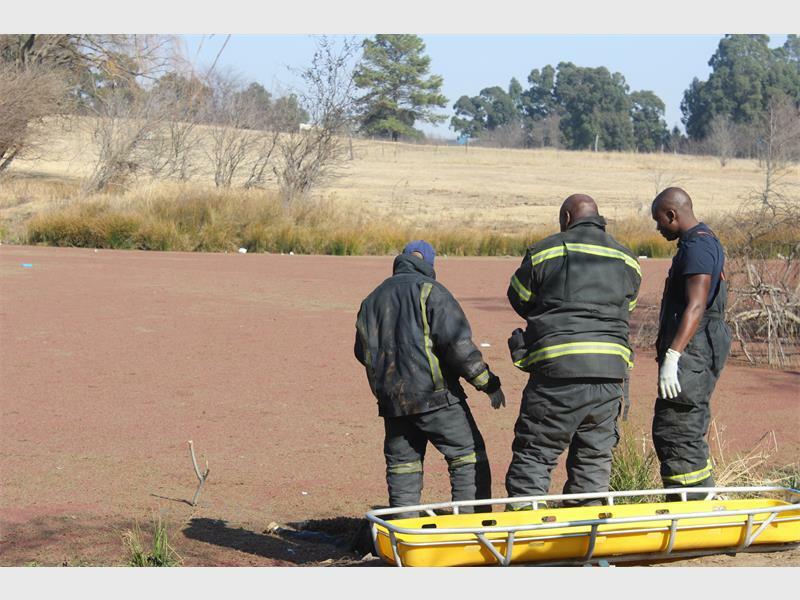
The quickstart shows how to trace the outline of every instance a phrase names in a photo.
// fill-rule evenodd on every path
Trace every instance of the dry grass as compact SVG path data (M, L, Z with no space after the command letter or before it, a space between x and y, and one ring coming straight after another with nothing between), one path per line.
M777 466L771 461L778 449L778 442L773 431L766 432L756 444L747 451L729 454L724 437L725 426L718 426L712 419L709 436L709 442L713 466L714 485L718 487L751 486L765 486L770 485L797 488L800 484L800 464ZM651 442L646 434L634 431L624 425L621 429L620 442L614 450L610 486L611 491L642 489L654 489L662 487L658 461ZM645 502L661 501L659 497L634 497L618 499L618 503Z
M68 220L89 218L101 234L107 229L127 231L136 220L137 240L115 238L102 244L123 247L226 250L241 244L255 251L288 250L342 254L391 253L412 235L423 235L438 244L446 254L521 254L525 245L557 229L557 211L563 198L575 191L593 194L609 224L609 231L639 255L668 256L675 248L656 234L648 210L654 194L668 185L682 185L694 197L697 215L707 222L720 223L737 209L741 198L760 185L761 175L755 161L733 160L723 169L714 158L657 154L594 153L551 150L522 150L407 144L359 140L353 142L354 159L347 164L342 176L329 183L303 211L285 211L276 206L276 187L258 191L217 191L213 186L213 168L201 162L202 151L191 181L185 184L151 180L140 171L125 190L85 198L80 191L80 182L90 174L97 154L88 119L74 118L46 122L40 133L48 139L47 149L34 160L15 160L8 177L0 182L0 235L4 240L58 243L42 231L48 223L63 231L79 227ZM202 232L189 230L200 222L183 216L191 203L206 216ZM796 171L789 182L800 184Z
M160 184L142 188L120 195L101 195L54 203L55 208L38 213L17 224L17 241L34 244L88 247L194 251L236 251L240 246L256 252L290 252L309 254L357 255L397 253L410 238L425 236L444 255L521 255L530 242L545 235L550 231L511 234L466 227L415 228L409 225L385 223L353 210L347 210L328 200L317 200L286 209L275 192L256 190L215 190L192 185Z
M797 464L781 467L776 467L770 462L778 449L778 441L773 431L766 432L752 448L747 451L729 455L724 438L724 426L717 427L716 421L712 421L709 438L712 449L712 460L714 467L715 486L746 486L779 485L794 487L798 484L798 476L800 468Z
M692 195L698 215L706 220L732 212L748 192L760 187L762 176L754 160L732 160L723 169L716 158L665 154L597 153L545 149L533 150L494 149L459 146L420 145L362 140L353 140L354 160L349 163L342 176L329 184L320 194L337 203L351 203L381 218L419 225L466 226L518 232L522 228L556 224L559 203L570 193L585 192L597 199L602 212L610 221L649 220L649 203L657 192L670 185L681 185ZM48 122L41 132L49 134L48 152L35 160L14 162L12 170L19 174L39 173L62 178L82 178L90 174L96 154L88 119ZM200 164L192 183L213 185L212 166ZM800 173L795 169L786 183L800 184Z

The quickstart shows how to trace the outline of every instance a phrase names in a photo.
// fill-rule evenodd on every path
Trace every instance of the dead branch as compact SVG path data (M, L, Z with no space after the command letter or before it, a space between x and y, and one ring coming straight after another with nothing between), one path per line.
M196 459L192 440L189 440L188 443L193 466L196 475L199 481L198 486L192 499L191 504L192 506L196 506L201 491L208 477L210 470L206 459L206 470L201 475Z

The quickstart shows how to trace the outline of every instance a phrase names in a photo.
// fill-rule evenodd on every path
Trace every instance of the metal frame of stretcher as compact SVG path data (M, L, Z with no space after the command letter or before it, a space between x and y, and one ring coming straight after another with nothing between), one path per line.
M554 529L590 527L589 532L562 533L554 536L537 536L535 540L588 537L588 549L584 557L554 561L538 561L524 564L532 566L571 566L681 558L737 552L764 552L797 547L798 543L752 545L769 524L800 520L800 516L780 518L781 513L800 510L800 489L774 486L751 486L747 487L699 487L575 494L545 495L468 501L446 502L372 510L365 515L371 523L371 533L376 554L380 555L378 544L379 526L385 528L389 538L396 566L403 567L398 545L415 546L440 546L464 544L464 541L413 542L397 539L397 534L412 535L424 535L471 534L495 558L497 566L510 566L514 543L535 539L515 537L518 532L543 531ZM699 512L658 514L639 517L605 518L548 523L534 523L510 526L491 526L467 528L407 528L401 526L402 520L387 521L392 515L417 511L436 518L438 509L443 514L461 514L461 508L467 506L503 505L529 503L532 510L539 510L544 504L568 500L602 499L607 506L614 506L615 499L623 497L672 495L680 496L682 502L687 502L687 494L707 493L703 500L732 500L731 494L742 495L768 492L784 494L790 504L744 510L716 510L712 512ZM665 551L597 557L593 555L600 525L642 524L651 521L670 521L669 527L637 528L635 532L670 532ZM741 521L721 524L716 527L745 527L745 534L738 545L698 550L673 551L677 531L703 528L703 525L691 525L694 518L741 516ZM631 533L630 528L600 532L605 536ZM491 533L506 533L505 537L489 540L486 536ZM757 514L769 514L761 523L754 520ZM496 545L505 545L506 555L500 552Z

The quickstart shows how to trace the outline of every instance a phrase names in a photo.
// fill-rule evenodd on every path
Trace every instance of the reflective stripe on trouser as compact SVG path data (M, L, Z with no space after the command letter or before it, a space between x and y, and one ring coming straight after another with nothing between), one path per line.
M616 423L621 408L622 382L597 380L561 380L532 376L523 393L521 409L515 427L512 461L506 476L506 488L509 497L548 494L552 470L563 451L568 448L567 467L568 477L563 492L570 493L607 492L610 475L612 450L619 438Z
M466 403L462 402L425 413L384 419L385 431L384 451L387 468L386 474L390 506L397 507L419 504L423 485L423 464L428 442L432 443L444 456L448 464L453 501L464 500L491 498L491 476L484 441ZM471 507L461 512L472 512Z

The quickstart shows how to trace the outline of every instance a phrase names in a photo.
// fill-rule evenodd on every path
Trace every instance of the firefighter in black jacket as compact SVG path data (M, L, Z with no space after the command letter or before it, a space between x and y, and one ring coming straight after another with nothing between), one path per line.
M659 384L652 428L654 445L659 459L664 487L709 487L714 485L711 463L706 440L710 419L710 398L728 356L731 343L730 331L724 320L727 286L724 276L724 252L720 242L709 228L695 218L690 197L682 188L667 188L656 197L652 205L652 216L660 233L669 241L679 239L677 252L672 262L662 300L656 349L659 366ZM687 494L687 499L703 499L705 493ZM667 500L679 500L679 495L669 495Z
M371 390L378 402L378 414L384 418L385 430L384 450L390 507L419 505L423 480L423 464L428 440L444 455L448 463L453 501L491 498L491 475L484 442L466 402L466 395L458 380L461 376L477 389L488 394L495 409L505 405L499 378L491 372L471 338L470 326L459 304L446 288L435 280L434 263L435 251L427 242L420 240L409 243L394 261L393 275L380 284L361 304L356 323L355 356L364 365ZM409 511L397 517L417 516ZM463 507L462 512L472 512L471 507Z
M605 220L599 215L596 203L589 195L577 194L567 198L560 209L559 220L561 232L544 239L528 249L521 265L512 278L507 294L512 307L527 323L527 330L516 329L508 341L514 365L530 374L515 427L512 461L505 478L508 497L548 494L552 470L562 452L568 447L566 493L607 492L610 478L612 449L618 440L616 423L624 396L623 384L634 361L629 339L629 314L634 308L641 280L641 270L634 254L605 232ZM511 503L511 510L529 509L531 504Z

